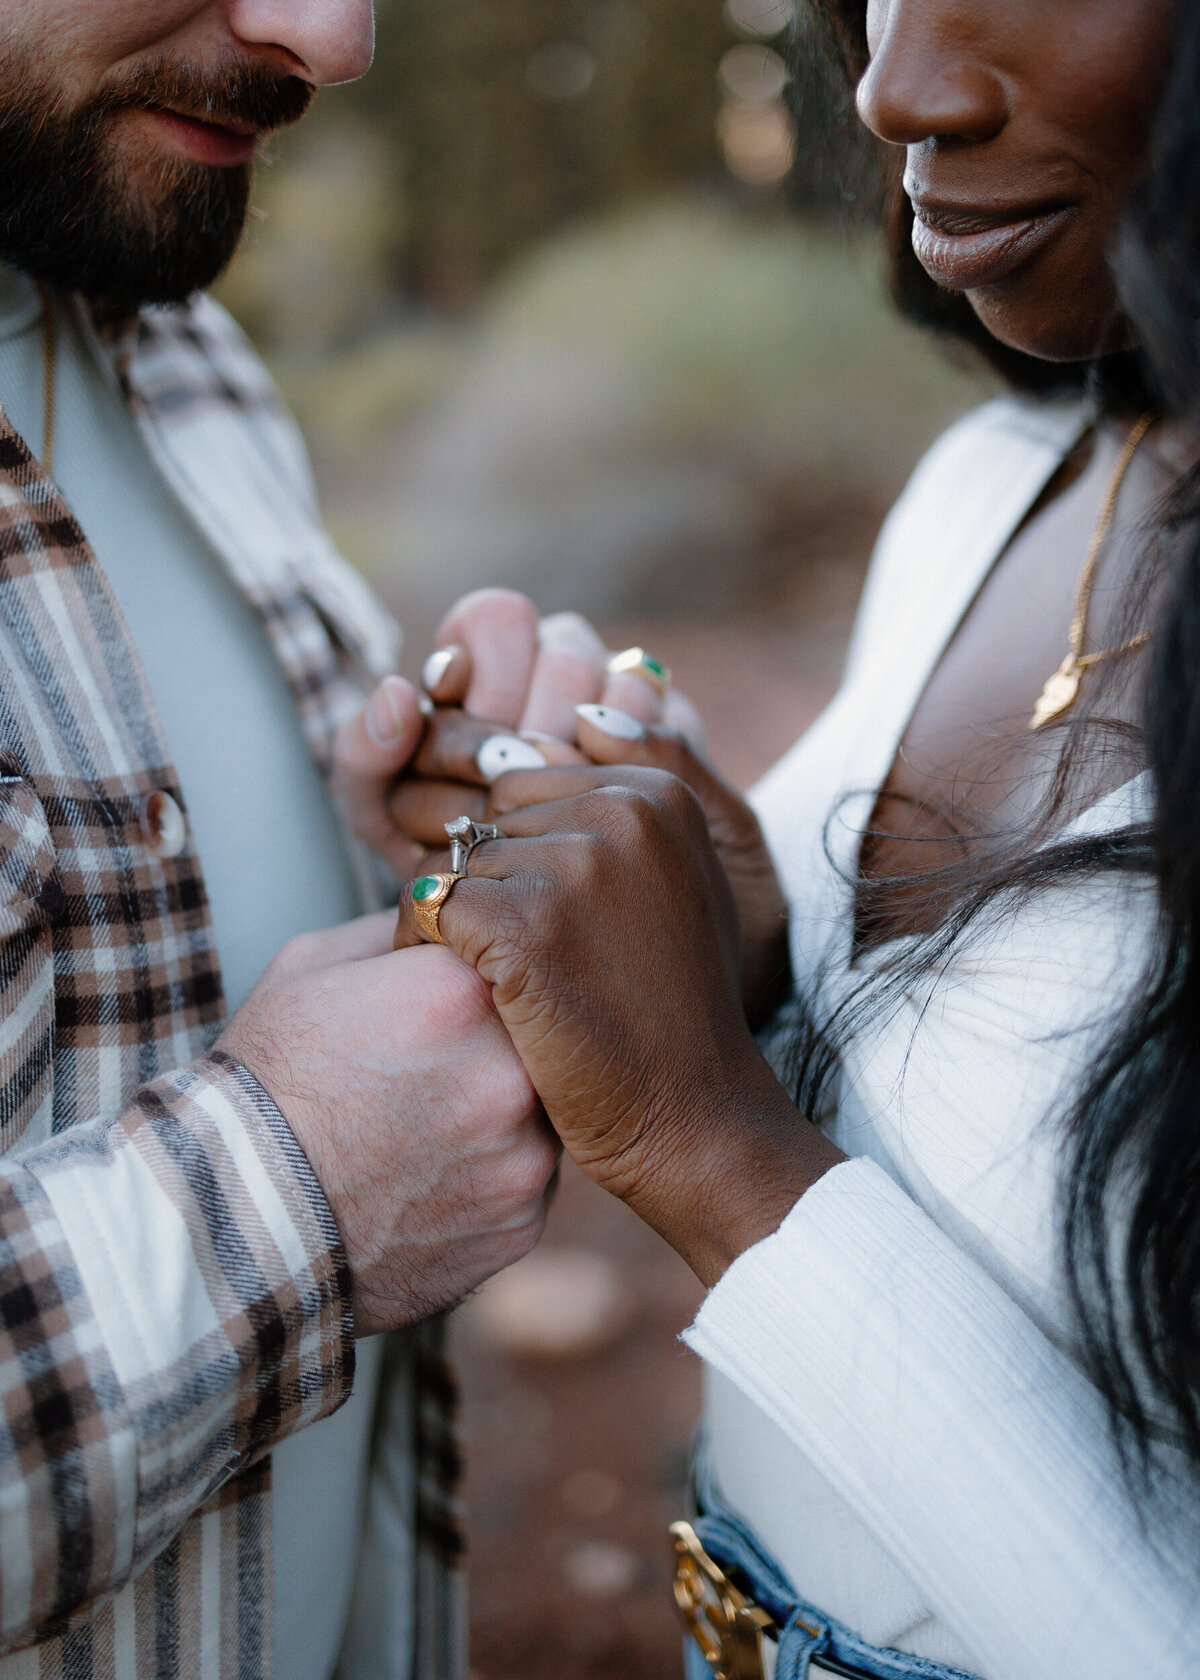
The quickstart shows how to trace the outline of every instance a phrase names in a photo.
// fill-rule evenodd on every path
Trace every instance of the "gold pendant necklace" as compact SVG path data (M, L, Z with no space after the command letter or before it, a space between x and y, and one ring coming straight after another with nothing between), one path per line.
M1045 682L1029 723L1030 730L1037 730L1069 710L1077 699L1084 671L1097 663L1135 650L1150 639L1151 631L1145 631L1118 646L1086 654L1082 652L1086 631L1087 615L1099 560L1111 527L1121 486L1137 449L1158 415L1152 411L1143 415L1130 430L1105 493L1077 587L1075 603L1069 635L1069 651L1058 668Z
M1150 630L1145 630L1117 647L1104 647L1095 654L1084 654L1084 638L1087 632L1087 607L1091 601L1097 567L1111 528L1118 497L1131 461L1138 452L1138 447L1158 416L1152 409L1132 426L1106 490L1076 589L1076 609L1071 616L1070 652L1052 676L1046 678L1029 721L1029 729L1040 729L1071 709L1079 698L1079 686L1088 667L1133 651L1150 640Z
M42 304L42 323L44 378L44 420L42 464L47 477L53 476L56 420L57 354L57 319L54 293L48 285L38 283Z

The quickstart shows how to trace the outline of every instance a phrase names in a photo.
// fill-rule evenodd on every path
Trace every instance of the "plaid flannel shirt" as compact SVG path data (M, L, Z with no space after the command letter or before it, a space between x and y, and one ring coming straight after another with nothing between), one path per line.
M187 810L130 637L84 534L21 438L0 418L0 1451L0 1680L255 1680L272 1672L270 1447L338 1407L355 1369L346 1262L328 1205L285 1121L257 1082L211 1047L224 1018L222 987L201 873L192 847L164 859L148 841L148 795L165 789ZM302 447L262 366L223 312L206 299L181 310L147 312L100 351L113 359L151 455L259 614L290 683L313 755L327 772L332 732L395 658L395 628L322 533ZM402 1579L416 1594L414 1677L444 1680L458 1674L461 1655L452 1388L437 1322L393 1341L375 1438L375 1459L412 1451L417 1465L417 1562ZM372 1654L371 1676L408 1675L409 1651ZM376 1555L371 1580L392 1590Z

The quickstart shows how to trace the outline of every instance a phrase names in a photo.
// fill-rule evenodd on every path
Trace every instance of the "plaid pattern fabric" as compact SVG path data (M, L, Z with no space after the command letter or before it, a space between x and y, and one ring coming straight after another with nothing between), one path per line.
M269 1449L276 1440L333 1410L347 1395L355 1367L347 1268L329 1208L283 1117L247 1073L211 1048L225 1014L203 879L192 848L165 859L148 843L147 796L164 790L185 806L132 645L86 538L22 441L0 416L0 1207L0 1650L0 1680L257 1680L272 1671ZM290 682L315 759L327 769L332 732L394 658L394 629L321 532L301 447L265 373L227 317L204 300L186 309L146 313L108 349L155 461L258 611ZM454 1680L462 1662L452 1388L436 1323L397 1341L390 1364L406 1373L416 1404L392 1412L416 1433L419 1545L415 1680ZM376 1670L408 1674L407 1651Z

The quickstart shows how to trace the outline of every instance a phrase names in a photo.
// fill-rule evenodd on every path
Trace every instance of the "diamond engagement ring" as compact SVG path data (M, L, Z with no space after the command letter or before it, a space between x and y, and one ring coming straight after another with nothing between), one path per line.
M479 824L466 814L443 826L451 841L451 871L456 875L465 875L470 855L478 845L500 837L500 832L496 824Z

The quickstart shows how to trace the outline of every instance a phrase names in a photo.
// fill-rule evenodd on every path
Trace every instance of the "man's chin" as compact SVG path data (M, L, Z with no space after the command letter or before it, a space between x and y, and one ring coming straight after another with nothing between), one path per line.
M192 158L173 140L169 124L156 122L150 112L128 108L109 113L85 133L52 148L31 146L0 117L0 257L38 281L83 296L106 321L130 315L143 305L180 303L212 284L232 260L244 228L252 179L250 162L221 167Z

